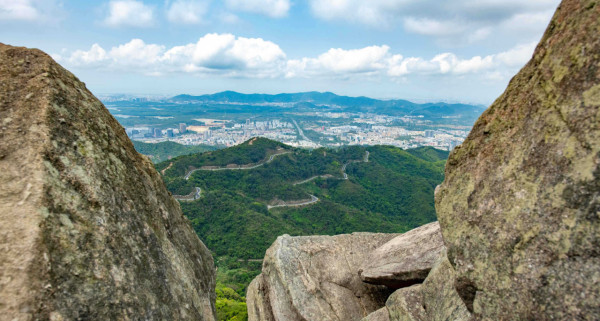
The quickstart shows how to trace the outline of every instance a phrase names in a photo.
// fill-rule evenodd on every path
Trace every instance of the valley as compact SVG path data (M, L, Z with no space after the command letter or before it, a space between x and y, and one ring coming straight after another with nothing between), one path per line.
M279 235L332 235L355 232L381 232L394 233L403 232L436 220L432 192L443 179L443 169L448 152L427 147L405 150L391 146L350 146L336 149L322 148L310 150L292 147L266 138L254 138L230 148L176 157L156 165L169 191L181 200L181 209L190 220L195 231L213 253L218 270L217 279L219 287L231 289L242 298L250 281L259 273L264 252Z

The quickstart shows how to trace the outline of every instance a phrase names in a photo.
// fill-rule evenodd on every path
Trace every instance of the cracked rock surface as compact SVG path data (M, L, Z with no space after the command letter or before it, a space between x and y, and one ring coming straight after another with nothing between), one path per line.
M360 320L385 305L385 301L392 291L385 286L365 284L360 278L358 271L368 254L398 234L353 233L344 235L292 237L288 235L280 236L267 251L263 265L262 273L251 284L248 289L247 300L250 321L263 320L289 321L300 320L332 320L341 321Z

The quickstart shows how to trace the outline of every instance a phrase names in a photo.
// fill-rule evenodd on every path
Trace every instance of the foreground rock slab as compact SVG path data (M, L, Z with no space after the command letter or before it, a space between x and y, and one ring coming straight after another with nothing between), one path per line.
M361 320L362 321L390 321L389 317L389 313L388 308L384 307L371 313L366 317Z
M459 294L478 320L593 320L600 315L600 129L600 0L563 0L531 60L511 81L505 92L479 119L465 142L451 154L447 162L445 180L436 194L436 207L450 262L456 266L456 284Z
M438 222L433 222L412 230L394 238L377 249L367 257L359 272L363 281L368 283L385 285L392 288L399 288L423 282L444 249L443 240Z
M215 272L211 254L195 234L182 214L179 205L169 194L150 161L136 152L121 126L79 80L39 50L12 47L0 44L0 248L0 320L214 320Z
M267 251L263 264L262 273L248 287L247 300L250 321L265 320L285 321L304 320L360 320L385 305L385 301L391 292L387 287L363 283L358 274L358 269L371 252L398 235L394 234L355 233L347 235L325 236L291 237L287 235L280 236Z

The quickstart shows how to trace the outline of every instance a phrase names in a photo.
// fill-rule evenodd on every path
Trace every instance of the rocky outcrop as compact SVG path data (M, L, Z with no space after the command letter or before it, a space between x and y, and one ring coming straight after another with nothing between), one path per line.
M293 321L298 320L359 320L385 305L385 301L391 291L384 286L372 285L362 282L358 274L358 269L371 252L397 235L391 234L354 233L349 235L325 236L291 237L287 235L280 236L267 251L263 265L262 274L257 277L248 288L247 301L250 321L259 320Z
M444 247L443 241L438 222L427 224L396 237L378 248L372 253L368 257L359 271L362 280L368 283L385 285L391 288L399 288L423 282L434 264L438 259Z
M389 313L387 309L387 308L384 307L371 313L366 317L361 320L362 321L390 321L389 317Z
M299 237L282 236L268 249L263 266L262 274L255 278L248 288L247 301L250 321L301 320L338 320L395 321L411 320L462 321L470 320L471 315L454 287L454 270L448 261L441 237L438 223L434 222L400 235L387 234L357 233L350 235ZM390 283L390 275L399 278L405 276L401 282L394 282L391 286L373 285L360 281L361 267L369 266L374 271L394 271L385 272L382 283ZM403 284L402 288L393 292L395 288ZM380 267L392 267L387 270Z
M405 321L422 321L427 320L426 312L423 307L422 298L422 291L421 289L422 285L418 284L408 287L402 288L394 292L389 298L386 303L386 308L388 311L390 320Z
M451 154L447 163L445 180L436 194L436 207L449 258L456 269L455 285L463 300L478 319L491 320L593 320L600 316L600 57L600 2L596 0L564 0L558 9L531 60L511 81L505 92L479 119L465 142Z
M438 257L429 274L423 283L402 288L396 291L387 299L385 307L368 316L376 320L386 315L390 321L404 321L408 320L421 321L467 321L472 319L471 315L455 289L454 284L455 275L454 270L447 258L444 250Z
M0 45L0 203L0 315L6 320L214 320L215 274L211 254L194 233L176 201L170 196L150 161L136 152L121 126L79 80L40 51Z

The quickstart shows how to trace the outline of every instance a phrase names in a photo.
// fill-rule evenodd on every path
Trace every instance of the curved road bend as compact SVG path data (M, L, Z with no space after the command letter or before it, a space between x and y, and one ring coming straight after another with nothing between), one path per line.
M194 201L200 198L201 196L201 188L199 187L195 187L195 192L193 192L188 195L183 196L179 195L173 195L173 199L174 198L181 201Z
M313 195L309 195L311 196L311 200L303 202L290 204L272 205L267 205L268 210L279 207L297 207L311 204L315 203L319 201L319 198Z
M367 152L366 150L365 155L362 161L360 160L353 160L346 163L342 166L342 170L343 178L341 179L347 180L348 178L348 176L345 171L348 164L352 163L369 162L369 156L370 154L368 150Z

